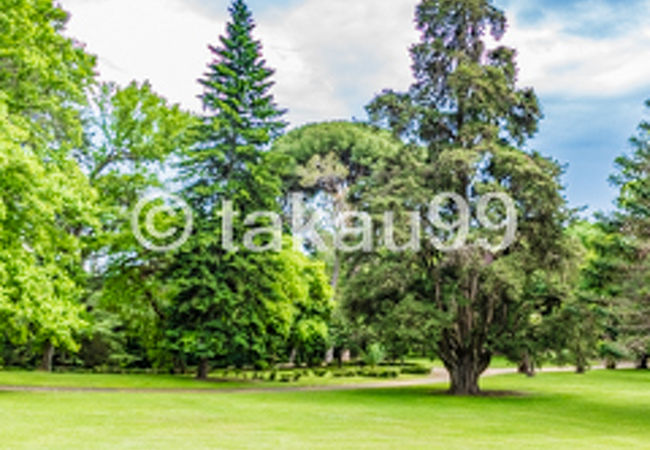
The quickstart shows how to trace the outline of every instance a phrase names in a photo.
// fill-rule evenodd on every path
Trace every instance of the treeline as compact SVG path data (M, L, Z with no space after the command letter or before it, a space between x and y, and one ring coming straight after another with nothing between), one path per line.
M537 130L542 110L533 89L518 87L514 49L501 46L486 48L486 32L499 40L506 31L505 15L488 1L424 0L417 6L416 21L422 39L411 48L414 82L406 92L385 90L367 105L368 123L330 122L310 125L288 132L283 109L274 102L272 75L253 36L254 21L243 0L233 0L226 31L210 49L212 56L201 79L203 114L190 114L156 94L146 81L122 87L96 80L95 60L81 44L61 34L68 16L50 0L0 0L0 355L3 365L28 367L147 368L169 371L195 370L204 378L212 367L268 367L287 362L316 365L349 352L399 360L410 354L440 357L452 376L452 392L477 393L478 379L495 353L505 354L530 374L541 363L568 362L584 372L593 358L604 358L611 364L630 357L645 365L650 346L650 124L642 122L631 155L619 158L612 180L620 189L616 213L580 222L563 197L559 163L524 145ZM134 236L132 214L140 199L158 191L174 192L193 210L193 230L182 246L163 253L147 248ZM295 191L303 194L307 212L323 216L305 228L303 246L292 245L291 232ZM165 200L150 204L137 219L154 216L156 229L183 228L183 214L152 214ZM231 201L239 214L226 234L221 214L224 201ZM240 243L246 235L261 252L223 247L229 237ZM517 226L513 243L506 238L513 222ZM242 218L262 211L251 224ZM252 224L265 230L249 235ZM285 236L277 245L278 226Z

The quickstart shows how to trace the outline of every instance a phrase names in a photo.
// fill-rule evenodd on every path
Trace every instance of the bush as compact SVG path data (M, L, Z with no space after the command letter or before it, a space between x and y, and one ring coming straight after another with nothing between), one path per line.
M361 371L360 375L365 377L380 378L397 378L401 372L397 369L392 368L378 369L373 369L369 368Z
M419 365L420 364L417 364L413 365L409 365L401 367L401 373L408 374L410 374L427 375L431 373L431 369L425 366Z
M385 369L381 371L380 372L380 377L387 378L397 378L400 374L400 370L398 369Z
M383 347L380 343L374 343L369 346L364 357L364 362L368 365L374 367L383 361L385 357L385 351Z

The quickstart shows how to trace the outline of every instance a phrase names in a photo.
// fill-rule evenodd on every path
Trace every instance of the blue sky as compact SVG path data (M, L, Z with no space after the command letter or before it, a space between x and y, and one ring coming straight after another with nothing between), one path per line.
M611 209L616 192L606 181L613 170L613 159L629 148L627 141L644 115L643 101L650 96L650 0L497 0L496 4L507 12L510 28L503 42L518 49L521 86L533 86L541 99L545 116L538 134L528 145L567 164L566 193L572 206L588 206L588 212ZM419 38L412 25L415 0L248 0L258 24L256 34L263 41L265 55L270 65L277 69L275 93L278 101L290 110L289 119L294 126L319 120L365 118L363 107L382 88L407 89L411 78L407 48ZM158 92L189 109L199 109L197 80L209 58L206 48L223 31L229 1L222 0L61 0L64 8L72 13L67 33L86 43L89 51L98 55L100 76L123 84L133 80L149 79Z

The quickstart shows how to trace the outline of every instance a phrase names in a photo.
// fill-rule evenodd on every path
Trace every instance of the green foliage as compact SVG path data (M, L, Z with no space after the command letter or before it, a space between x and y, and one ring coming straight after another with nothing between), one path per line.
M264 151L286 126L280 119L284 112L278 108L271 93L273 71L267 67L261 53L261 44L253 38L252 33L255 26L251 13L243 0L235 0L229 9L231 19L226 27L226 34L220 37L221 46L209 46L214 59L209 63L207 72L200 81L204 89L201 99L206 112L197 131L196 144L181 165L182 176L186 186L185 193L195 210L210 217L218 204L225 199L233 201L239 210L246 214L258 210L274 211L278 186L264 161L266 157Z
M46 352L43 367L49 370L50 348L55 347L75 351L78 347L78 333L88 325L80 301L84 276L81 263L84 249L80 234L96 224L93 204L96 196L80 169L69 157L71 150L81 143L82 130L79 110L85 102L85 90L93 81L94 58L85 53L82 47L61 33L67 18L65 13L48 0L7 0L0 3L0 171L0 317L5 343Z
M341 185L350 185L361 178L368 175L379 159L383 156L396 154L400 148L400 143L391 137L389 133L361 123L339 122L324 122L304 126L294 130L277 140L273 147L272 161L282 174L286 191L304 191L313 195L323 192L333 195L340 194Z
M618 171L610 180L621 190L617 201L618 211L608 224L616 230L612 238L615 244L613 255L618 258L611 262L611 258L604 260L610 263L607 271L609 291L614 300L613 306L619 321L617 329L620 334L620 341L646 365L650 349L650 251L650 123L646 119L640 123L637 135L630 140L634 152L616 159ZM650 108L650 100L645 104Z
M133 82L123 89L111 83L101 84L93 93L91 103L85 112L85 145L75 152L75 156L94 188L102 194L96 203L101 224L87 240L86 261L91 270L86 301L92 312L94 326L86 340L88 346L109 348L106 362L112 365L124 366L137 362L150 364L160 358L161 316L163 305L168 301L169 290L159 276L159 272L168 264L166 257L149 252L136 240L131 227L131 214L137 202L152 190L164 187L165 180L161 178L173 159L186 151L196 119L153 92L149 84Z
M385 356L385 351L383 347L380 343L372 343L368 348L365 353L364 358L364 362L372 367L376 366L384 360Z
M400 372L403 374L427 375L431 374L431 368L417 364L412 365L406 365L400 366Z
M507 250L493 251L475 245L481 237L494 242L494 233L478 227L470 227L468 247L442 253L427 239L422 239L422 252L404 251L398 257L381 252L349 261L348 282L355 286L354 277L363 277L371 293L352 288L346 291L348 311L362 311L370 322L381 322L397 304L407 299L434 306L428 317L436 321L435 351L452 374L452 393L478 393L477 377L488 365L493 352L528 324L527 318L533 310L525 293L529 278L537 271L558 267L568 256L563 229L568 216L559 181L561 170L557 163L535 152L525 152L519 148L536 130L541 113L534 91L516 87L515 50L501 46L487 49L484 35L489 32L498 42L505 30L505 15L486 1L423 0L417 8L416 22L422 35L420 42L411 48L415 81L407 93L386 91L371 102L367 109L374 124L387 127L406 144L403 151L385 158L375 167L371 176L360 184L352 197L373 212L377 220L387 210L398 211L402 219L409 210L420 213L428 227L426 213L430 202L437 193L453 192L465 198L475 211L481 195L496 192L505 193L514 199L519 223L516 241ZM446 222L452 222L457 214L452 206L443 204ZM504 218L504 212L495 209L489 213L496 224ZM438 237L446 241L449 236L439 232Z
M169 348L183 360L241 366L275 360L287 352L286 343L297 350L301 360L311 361L316 353L322 353L327 336L326 321L331 310L329 289L322 266L291 250L257 253L241 249L237 252L222 248L222 229L216 216L218 205L229 199L243 216L253 212L278 210L277 200L280 192L280 179L271 169L268 150L272 139L282 131L285 124L279 120L283 112L277 108L270 93L272 71L266 67L261 55L261 45L251 37L254 25L250 12L243 1L235 0L230 9L231 18L219 47L210 47L215 59L209 64L208 72L201 81L204 88L202 99L206 113L196 131L196 142L182 161L181 172L184 188L183 193L196 212L196 229L189 242L179 250L172 265L173 299L166 313L166 337ZM235 240L239 243L245 230L239 220L235 226Z
M14 345L29 345L38 348L47 344L75 351L78 347L75 334L87 325L79 301L81 293L80 279L82 243L71 231L93 223L89 204L94 196L81 172L70 161L65 164L65 172L53 164L45 164L30 146L20 145L28 131L17 127L4 102L0 102L0 319L5 337Z
M82 126L79 110L85 104L86 90L93 82L95 58L86 53L82 45L62 35L68 15L50 0L1 0L0 6L0 89L5 95L4 101L8 114L26 132L20 139L33 145L33 150L38 156L64 162L70 151L82 143Z

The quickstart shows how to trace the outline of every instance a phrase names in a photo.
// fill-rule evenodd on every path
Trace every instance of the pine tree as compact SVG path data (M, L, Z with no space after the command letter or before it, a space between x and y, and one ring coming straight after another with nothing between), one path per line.
M261 54L261 43L255 40L252 35L255 25L250 11L243 0L235 0L229 9L231 20L227 25L225 36L220 37L221 46L208 46L215 59L208 65L208 71L199 82L205 88L201 98L205 112L202 125L198 130L198 144L184 164L182 173L189 185L186 191L197 209L211 216L214 208L223 197L233 201L242 212L264 209L274 210L275 194L272 177L262 163L264 154L272 140L282 132L286 124L280 119L285 112L278 108L271 93L273 70L268 68Z
M231 201L241 217L256 211L277 211L281 184L267 164L268 150L273 139L281 133L285 125L281 118L284 112L277 107L271 92L273 71L267 67L261 55L261 43L253 39L254 24L251 13L243 0L235 0L229 9L231 19L220 39L221 46L209 46L214 58L200 82L204 89L202 97L204 112L201 125L196 129L196 144L183 161L180 169L184 195L195 212L195 229L193 235L176 256L171 270L176 294L167 314L168 322L167 338L181 363L199 363L198 377L205 379L210 361L238 365L258 363L269 358L282 343L278 337L288 334L291 317L291 297L276 281L286 269L281 257L272 253L251 253L242 248L236 253L222 247L221 221L218 214L224 201ZM242 220L236 220L233 233L240 238L243 231Z

